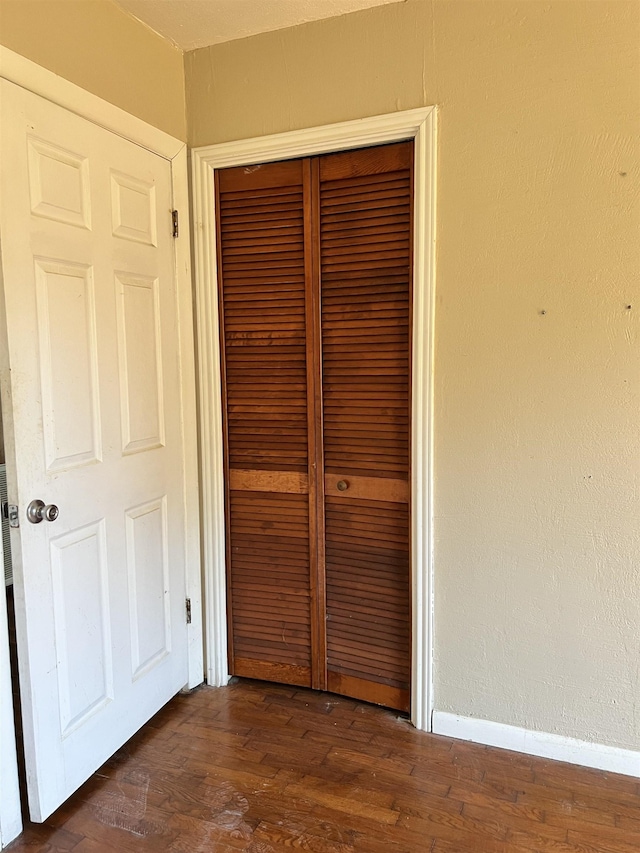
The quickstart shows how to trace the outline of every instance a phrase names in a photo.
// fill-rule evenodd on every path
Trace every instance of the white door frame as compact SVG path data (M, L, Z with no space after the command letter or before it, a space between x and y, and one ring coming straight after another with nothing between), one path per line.
M219 325L217 295L216 238L214 171L218 168L260 163L374 145L412 138L415 144L414 215L414 263L411 496L412 612L412 721L417 728L430 732L433 703L432 670L433 627L433 338L435 245L436 111L434 106L320 127L197 148L192 151L197 324L201 445L201 486L205 604L205 626L208 684L220 686L228 682L227 643L222 411Z
M162 157L171 163L173 207L181 212L179 237L174 240L175 264L178 293L182 406L185 447L184 503L186 523L185 554L187 595L191 598L192 621L188 628L189 689L202 683L204 673L199 514L198 466L196 437L188 438L196 423L196 395L188 199L187 145L183 142L0 45L0 76ZM5 845L21 831L20 804L5 799L4 784L16 778L15 752L5 747L5 739L16 737L3 710L0 750L0 777L3 781L2 804L0 811L0 845ZM11 684L3 677L5 665L6 620L5 603L1 602L0 610L0 705L10 707L11 697L4 694Z

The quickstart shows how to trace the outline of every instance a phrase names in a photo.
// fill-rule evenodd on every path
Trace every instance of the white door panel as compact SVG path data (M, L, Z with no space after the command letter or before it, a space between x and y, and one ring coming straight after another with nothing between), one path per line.
M20 506L20 529L12 531L21 684L31 816L42 821L188 681L185 597L184 437L182 431L178 313L171 230L171 168L168 161L2 80L2 181L1 236L9 369L3 391L14 412L8 438L9 501ZM54 522L28 523L25 507L35 498L59 506L59 516Z

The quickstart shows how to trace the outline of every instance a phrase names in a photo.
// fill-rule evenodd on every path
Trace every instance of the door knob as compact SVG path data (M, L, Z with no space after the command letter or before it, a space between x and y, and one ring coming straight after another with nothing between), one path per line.
M341 480L337 482L337 489L341 491L346 491L348 488L348 484L345 480Z
M59 514L59 510L57 506L53 504L45 505L42 500L36 499L28 505L26 513L29 523L37 524L44 520L51 522L55 521Z

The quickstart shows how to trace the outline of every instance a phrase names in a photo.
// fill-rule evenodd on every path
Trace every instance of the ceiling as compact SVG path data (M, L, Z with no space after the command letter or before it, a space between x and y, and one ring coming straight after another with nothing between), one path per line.
M296 25L315 20L337 16L362 9L399 1L395 0L114 0L117 4L158 33L185 51Z

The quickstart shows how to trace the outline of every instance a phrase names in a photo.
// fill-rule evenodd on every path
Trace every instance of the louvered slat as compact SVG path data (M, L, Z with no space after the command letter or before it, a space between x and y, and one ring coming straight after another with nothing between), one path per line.
M311 651L308 456L304 210L303 175L300 162L261 166L257 170L231 169L218 172L219 239L218 243L224 352L226 461L227 466L228 588L230 611L230 666L234 674L306 685L311 683Z
M236 674L243 674L243 661L262 661L281 665L286 664L299 670L309 669L310 628L309 620L308 501L306 495L274 495L270 493L248 493L232 491L230 503L230 531L232 550L231 595L236 608L233 621Z
M412 146L408 143L363 151L323 157L320 168L320 231L323 370L324 453L327 490L325 501L327 611L327 664L329 689L407 710L409 701L410 661L409 518L408 512L410 377L411 224ZM342 493L335 487L339 477L350 487Z

